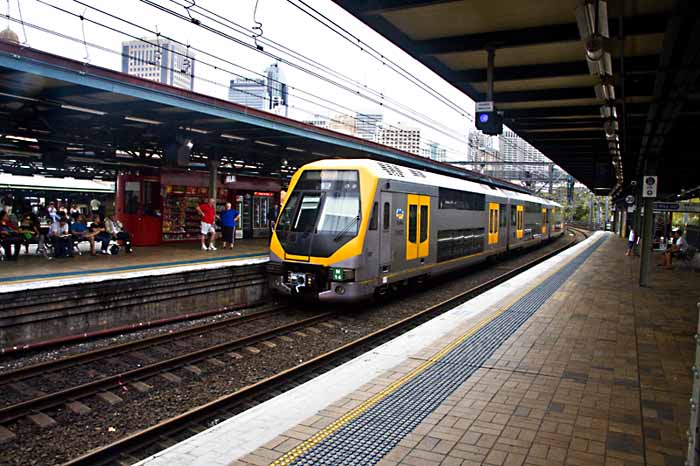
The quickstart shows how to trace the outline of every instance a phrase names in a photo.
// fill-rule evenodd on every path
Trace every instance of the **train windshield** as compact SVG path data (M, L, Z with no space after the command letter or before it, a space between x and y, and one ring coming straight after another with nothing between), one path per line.
M288 253L327 257L339 247L358 234L360 222L360 207L359 174L353 170L307 170L301 175L282 212L276 228L277 235Z

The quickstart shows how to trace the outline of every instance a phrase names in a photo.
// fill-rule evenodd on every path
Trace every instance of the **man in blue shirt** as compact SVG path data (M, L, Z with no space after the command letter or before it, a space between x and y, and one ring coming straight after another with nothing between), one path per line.
M222 234L223 248L226 249L227 245L231 249L233 249L235 238L235 229L240 216L238 211L232 208L232 204L228 201L225 205L225 209L220 213L220 217L222 228Z

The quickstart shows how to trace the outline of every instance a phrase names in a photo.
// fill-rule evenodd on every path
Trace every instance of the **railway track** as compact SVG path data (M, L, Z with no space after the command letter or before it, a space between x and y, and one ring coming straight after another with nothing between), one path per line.
M222 342L161 359L155 362L142 364L129 364L132 368L107 375L100 374L88 382L57 390L47 394L43 394L0 408L0 425L6 425L20 418L46 412L54 408L114 389L186 366L190 368L200 361L274 338L318 323L329 319L334 313L322 313L290 322L233 339L221 338ZM78 371L85 372L84 365L98 366L108 360L123 359L136 354L143 359L143 351L147 349L152 351L163 345L168 345L191 338L199 339L203 334L225 330L271 317L277 314L288 315L290 310L285 306L272 306L266 309L242 316L222 320L144 339L104 348L53 361L25 367L3 374L3 387L7 390L9 386L29 387L28 380L71 380L71 373ZM28 389L29 394L37 391ZM160 354L169 354L166 350Z
M63 466L129 464L161 450L164 446L171 445L201 431L254 405L269 399L341 364L433 318L521 273L576 244L580 240L574 240L525 264L507 271L496 277L421 311L353 341L272 376L208 403L166 420L146 429L136 432L106 446L98 448L68 462ZM588 232L575 228L570 228L576 236L583 239L588 238Z

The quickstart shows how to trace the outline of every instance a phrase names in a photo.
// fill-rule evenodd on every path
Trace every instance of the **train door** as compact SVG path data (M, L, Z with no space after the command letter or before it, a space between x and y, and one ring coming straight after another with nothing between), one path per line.
M425 196L410 194L407 197L406 224L406 260L412 260L428 256L429 250L429 234L430 202L429 196Z
M524 205L516 205L516 239L523 239L524 221Z
M547 217L548 217L546 208L542 208L541 210L542 214L542 220L541 233L542 235L546 235L548 230L547 223Z
M392 212L391 208L392 202L392 194L388 192L381 192L380 199L381 210L380 231L380 238L379 242L380 252L380 262L379 260L380 271L383 273L389 272L391 268L392 258L392 247L391 240L392 230L391 226L392 218Z
M488 222L488 244L490 245L498 243L499 225L499 203L489 203L488 208L489 213Z

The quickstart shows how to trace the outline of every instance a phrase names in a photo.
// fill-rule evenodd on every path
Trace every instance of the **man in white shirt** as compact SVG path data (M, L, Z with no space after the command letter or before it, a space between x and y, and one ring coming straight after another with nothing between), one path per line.
M665 251L663 258L663 263L662 265L666 268L672 268L672 257L682 257L687 253L688 247L687 241L683 238L681 229L677 229L673 231L674 244L669 248Z
M68 223L65 215L61 215L58 220L51 225L49 232L49 236L52 240L54 245L54 257L72 257L71 236Z

